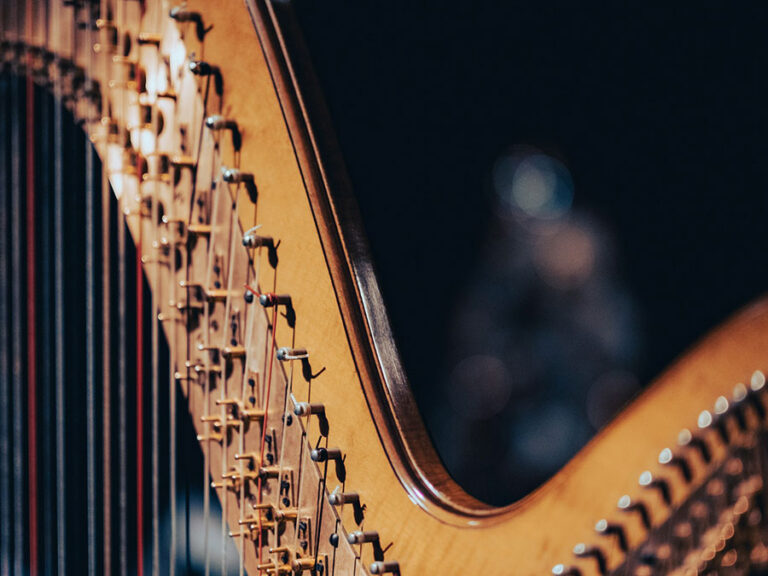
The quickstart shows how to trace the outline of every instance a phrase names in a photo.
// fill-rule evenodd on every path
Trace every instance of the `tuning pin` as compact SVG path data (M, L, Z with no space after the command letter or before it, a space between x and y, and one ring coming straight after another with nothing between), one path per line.
M400 570L398 562L375 562L370 566L370 570L372 574L383 574L390 573L396 576L400 576Z
M644 502L640 501L633 501L629 495L624 495L619 500L617 506L621 511L628 512L635 512L639 514L642 524L647 531L651 528L651 520L648 508Z
M241 133L237 122L233 119L218 115L213 115L205 118L205 126L213 131L229 130L232 134L233 144L235 151L239 151L242 143Z
M319 430L322 436L327 437L329 432L329 423L325 413L325 409L324 404L300 402L294 406L294 415L302 417L308 417L314 415L318 417Z
M746 431L749 427L746 418L745 409L747 405L746 398L747 400L748 392L746 386L742 383L738 383L733 390L731 405L731 410L736 420L737 424L742 432Z
M673 453L670 448L666 448L661 451L658 460L660 464L664 465L677 467L680 471L686 483L690 482L692 478L692 471L689 462L682 456Z
M300 348L296 348L282 347L277 350L277 359L281 361L286 361L303 360L308 359L309 355L306 349Z
M268 257L270 265L274 268L276 268L278 262L276 248L277 250L277 245L271 236L262 236L255 233L261 226L256 225L243 234L242 244L247 248L254 248L265 247L268 251Z
M173 7L169 12L169 17L179 23L194 23L196 28L196 34L199 41L202 41L206 32L201 15L199 12L188 10L182 6Z
M640 486L647 488L657 489L666 505L671 505L672 500L669 484L664 478L654 478L650 471L645 471L640 475L639 482Z
M551 572L553 576L582 576L582 571L578 567L574 566L567 566L563 564L557 564L552 568Z
M699 453L704 463L707 464L711 461L711 453L708 445L706 441L698 435L693 435L689 429L682 429L678 436L678 446L683 447L690 446L696 449Z
M383 561L384 555L380 542L380 538L378 532L374 531L352 531L347 538L349 544L354 545L366 543L371 543L373 547L374 560L378 561Z
M342 454L340 449L336 448L332 449L320 448L312 450L310 454L312 461L320 463L334 460L336 468L336 476L340 482L344 483L346 479L346 471Z
M248 193L249 197L253 203L256 203L258 196L258 191L255 184L254 174L243 171L233 168L222 167L222 178L227 183L240 184L240 183L244 184Z
M215 85L215 89L218 96L223 95L223 79L219 67L200 60L190 60L188 67L191 73L197 76L205 77L206 76L213 76Z
M714 414L712 423L721 439L723 443L728 444L730 441L730 434L727 423L727 417L729 410L729 402L723 395L717 398L714 407Z
M719 436L723 442L728 442L728 437L727 430L723 425L723 419L717 419L707 410L703 410L698 417L698 426L702 431L714 426L717 431Z
M764 421L766 417L766 410L761 397L761 393L765 388L766 378L763 372L758 370L754 372L750 380L750 390L748 396L748 400L757 413L761 421Z
M628 548L628 543L625 530L621 524L609 522L605 519L600 519L595 526L595 531L602 536L616 536L619 547L623 552L627 552Z
M578 558L594 558L596 562L599 573L603 576L607 575L607 563L605 555L599 547L595 546L588 546L583 543L578 543L573 550L573 554Z
M328 500L331 505L337 507L346 504L351 504L354 509L354 513L355 521L358 525L362 523L363 519L363 508L358 494L353 492L342 493L342 492L335 491L329 495Z

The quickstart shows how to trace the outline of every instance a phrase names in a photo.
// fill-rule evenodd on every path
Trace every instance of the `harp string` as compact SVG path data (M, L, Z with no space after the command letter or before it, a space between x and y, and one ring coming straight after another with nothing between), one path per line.
M0 334L0 576L9 576L11 568L11 505L10 442L9 419L10 411L11 339L6 329L1 329ZM0 249L0 323L4 328L10 325L9 318L10 314L9 305L11 288L9 280L12 276L11 260L8 233L10 226L10 167L8 162L9 120L9 72L5 63L0 70ZM9 4L0 2L0 17L2 17L4 30L9 30Z
M37 377L36 264L36 248L37 238L35 222L36 216L35 173L36 167L34 130L35 102L32 53L27 51L27 65L25 77L26 107L26 238L27 256L26 260L27 302L27 426L28 506L29 572L31 576L38 576L38 507L37 424ZM31 0L26 0L25 36L28 47L33 45L33 6Z
M12 554L14 575L21 576L23 567L24 535L23 503L24 499L23 472L23 456L20 449L23 445L22 408L23 372L22 299L23 261L21 252L22 240L22 222L23 216L21 170L21 124L19 113L21 109L20 96L21 85L20 74L20 64L16 58L14 63L15 69L11 77L11 108L12 112L11 131L11 272L12 282L11 305L12 331L12 383L10 420L12 424L11 459L13 494L13 547ZM14 28L17 42L23 39L23 24L18 6L14 3L11 14L11 24Z
M55 450L53 428L53 366L52 362L54 343L53 327L51 322L53 305L51 256L52 250L52 182L51 178L52 166L51 134L52 112L51 100L47 97L41 100L38 130L40 144L38 158L37 183L41 224L38 236L40 251L40 277L38 283L40 294L40 374L40 441L41 481L40 492L42 560L41 569L42 574L54 574L56 564L56 507L54 474L44 472L50 470L55 459ZM51 14L50 0L46 0L40 4L44 53L49 53L53 50L49 22ZM47 89L50 83L49 69L43 69L41 80ZM49 62L46 58L42 64L47 67Z
M128 497L127 474L127 360L127 311L126 307L127 295L126 243L125 202L125 186L121 186L118 194L117 207L117 247L118 281L117 299L118 305L118 440L118 467L119 569L121 576L128 576ZM117 0L116 7L117 30L124 30L125 16L125 0ZM118 87L117 103L122 119L126 118L124 92ZM125 37L121 33L118 38L118 53L123 56L125 48ZM118 147L125 146L125 133L120 127ZM118 80L114 72L118 67L113 63L110 78ZM122 80L122 73L118 79Z
M161 180L157 177L148 179L145 185L151 188L150 203L150 227L151 235L149 249L144 259L149 263L154 290L150 291L151 349L151 462L152 475L151 488L152 576L160 576L160 498L159 475L160 471L159 456L160 445L159 434L159 418L160 408L159 385L160 374L159 365L159 293L161 289L160 276L160 259L159 212ZM159 175L159 101L157 95L159 74L161 69L160 46L158 45L154 53L155 59L153 78L154 94L148 82L146 97L151 100L151 136L153 144L150 150L141 150L144 155L152 154L155 160L155 176ZM156 1L153 13L146 19L150 22L149 33L160 33L162 22L162 4ZM143 149L145 139L140 132L140 145Z
M64 407L65 397L64 381L65 367L64 342L63 337L65 326L64 309L62 299L64 287L63 264L63 95L61 58L66 30L66 26L57 26L56 50L59 55L56 59L57 68L54 78L54 176L53 182L54 266L54 358L55 402L54 400L56 439L56 478L57 574L66 575L66 492L65 411ZM62 23L62 5L58 2L54 2L53 22Z
M85 256L86 292L86 474L87 496L87 568L89 576L95 576L97 571L96 506L96 394L96 356L97 352L96 331L96 283L95 272L96 256L95 233L95 212L94 151L90 140L87 136L84 140L85 168L85 218L86 252ZM93 91L93 50L91 13L90 4L86 4L85 33L86 72L85 77L86 102ZM85 121L86 135L90 127L90 105L87 104Z
M109 179L109 151L110 124L102 122L104 134L101 168L101 217L102 273L101 277L103 350L102 361L102 400L101 404L102 420L102 455L103 463L102 486L102 565L104 574L108 576L112 575L112 488L111 419L112 351L112 271L111 247L112 241L112 220L110 211L111 195ZM108 26L102 26L100 33L99 51L102 81L107 82L110 77L110 57L111 47L110 32ZM108 86L101 84L101 110L102 118L110 119ZM100 0L99 12L102 23L107 23L111 21L112 16L108 0Z

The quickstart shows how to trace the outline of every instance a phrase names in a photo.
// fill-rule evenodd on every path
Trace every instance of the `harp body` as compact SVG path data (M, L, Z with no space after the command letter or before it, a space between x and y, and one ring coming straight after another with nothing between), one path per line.
M273 5L255 0L236 2L190 0L173 19L167 16L171 6L153 1L72 5L53 1L3 7L4 62L23 78L35 69L56 95L81 94L67 103L92 140L141 257L152 298L145 305L158 320L145 347L168 341L170 371L154 376L156 386L179 386L205 456L207 469L244 572L252 575L289 573L514 574L570 574L742 573L749 562L765 567L764 524L753 512L761 507L764 366L768 335L768 304L761 301L744 310L685 355L551 480L525 499L496 509L474 500L449 479L424 430L399 361L340 161L328 149L329 135L299 62L288 51L290 29L281 27ZM705 501L713 511L671 558L658 552L673 540L672 527L689 521L692 503ZM71 69L83 71L86 87L100 86L98 99L78 91ZM724 497L711 494L713 484L729 484ZM683 428L696 440L677 445ZM149 543L153 528L146 519L142 534ZM643 561L644 552L659 556L654 564ZM667 447L671 458L661 463L658 455ZM740 560L723 560L732 549ZM644 505L647 518L630 502ZM152 382L138 383L149 394Z

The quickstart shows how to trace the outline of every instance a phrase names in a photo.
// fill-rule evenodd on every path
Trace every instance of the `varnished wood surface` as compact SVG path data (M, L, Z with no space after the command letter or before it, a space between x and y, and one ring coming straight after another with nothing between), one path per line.
M548 483L526 499L502 509L493 509L460 495L460 488L451 485L427 440L417 416L395 409L411 402L403 374L387 370L387 359L396 353L387 333L372 333L372 326L383 325L372 318L383 311L377 308L373 278L365 261L351 262L358 254L355 234L342 235L335 227L348 226L333 196L340 166L322 157L317 135L313 133L311 110L295 93L290 69L280 64L280 36L273 28L268 5L258 2L189 0L189 9L199 10L212 28L201 45L188 33L187 50L220 67L224 81L223 114L236 118L243 132L242 169L255 173L259 193L258 220L264 232L280 240L279 265L273 274L262 261L262 285L292 296L298 319L295 332L279 321L277 345L307 347L314 370L326 369L312 384L312 401L325 403L331 429L330 444L344 450L348 477L345 490L358 492L367 508L362 528L380 532L388 560L399 561L403 575L514 574L545 574L558 562L572 563L571 549L577 541L598 542L592 526L601 517L626 521L615 508L621 494L639 495L637 480L643 470L657 471L658 451L673 444L682 427L695 428L699 411L711 408L717 395L729 396L737 382L747 381L754 370L766 368L768 341L768 301L762 301L744 310L685 355ZM244 229L254 224L254 211L244 196L237 201L241 224ZM666 515L665 507L648 495L656 523ZM201 416L199 392L188 392L192 415ZM343 510L343 527L348 532L357 529L350 509ZM299 381L293 389L298 401L308 399L309 388ZM636 544L642 536L641 528L629 522L630 539ZM224 164L234 162L233 151L223 144L221 153ZM685 496L675 476L669 475L677 498ZM615 546L609 557L612 565L622 560ZM585 574L595 574L593 563L581 562ZM363 564L371 563L370 547L364 547ZM432 485L434 495L425 494L425 485ZM230 504L229 518L237 518ZM359 562L352 570L362 573Z
M397 441L379 437L364 390L329 276L328 261L316 237L316 222L303 187L313 181L297 170L295 147L313 148L311 143L290 143L302 134L289 134L286 127L296 120L285 117L262 53L256 47L257 37L247 21L245 7L231 3L198 3L198 7L217 26L206 39L206 57L223 63L232 114L248 127L242 162L258 175L265 205L281 206L259 212L264 222L274 222L282 240L279 288L294 295L302 327L300 341L327 370L315 385L315 398L327 404L334 443L346 450L350 488L360 492L367 505L365 527L379 530L385 543L395 542L386 557L400 561L404 574L528 574L547 573L554 563L571 561L571 547L578 541L595 541L593 522L602 517L616 517L615 503L623 493L638 494L637 479L642 470L653 469L660 449L673 445L681 427L694 427L699 411L710 408L718 395L729 396L736 382L747 380L755 369L764 368L768 304L753 305L707 339L668 371L613 423L601 433L552 480L531 496L499 512L494 520L472 528L465 516L437 517L421 507L402 486L382 445ZM429 471L430 463L421 462L418 467ZM237 57L233 58L233 45L238 45ZM586 574L594 568L586 561Z

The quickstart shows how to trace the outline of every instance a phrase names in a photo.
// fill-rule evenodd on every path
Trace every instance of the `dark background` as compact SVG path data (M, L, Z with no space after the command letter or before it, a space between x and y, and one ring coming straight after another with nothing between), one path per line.
M574 300L572 292L549 294L526 285L530 293L505 317L524 364L559 366L556 378L550 369L538 370L522 392L502 395L504 406L489 415L465 415L450 404L452 371L468 348L456 319L468 305L466 293L489 277L483 255L498 245L500 219L491 179L494 163L509 150L534 146L569 169L574 187L573 218L597 222L599 240L611 255L602 272L631 318L620 327L633 343L629 351L603 360L601 366L622 370L643 385L708 330L764 291L768 278L764 264L767 144L766 97L768 7L764 4L674 3L587 7L584 3L502 2L477 5L466 2L379 4L294 0L294 5L324 93L361 209L399 345L423 416L451 473L475 496L494 503L507 503L526 493L562 465L578 446L568 446L559 461L526 468L514 446L521 417L561 403L570 372L584 373L582 353L558 354L557 344L531 348L525 344L543 321L558 330L558 320L539 319ZM579 392L566 408L585 421L587 394ZM568 347L588 337L572 329L564 339ZM575 434L580 445L599 426L592 422L588 434ZM587 387L601 372L594 369L582 379ZM536 449L545 452L551 442L545 437Z

